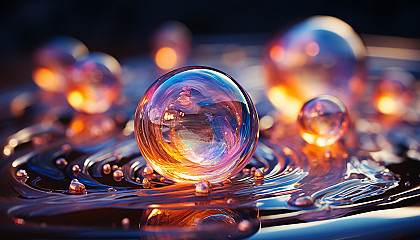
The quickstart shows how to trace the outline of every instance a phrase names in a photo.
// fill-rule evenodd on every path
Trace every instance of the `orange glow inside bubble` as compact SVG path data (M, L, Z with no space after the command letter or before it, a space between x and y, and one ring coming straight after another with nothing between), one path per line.
M84 128L84 124L82 120L77 119L71 123L71 129L76 133L80 133Z
M273 61L278 62L282 61L284 57L284 49L282 47L278 46L273 46L275 47L272 47L269 53L270 55L270 57Z
M320 51L319 45L315 42L310 42L306 47L305 49L306 53L310 56L315 56L319 54L319 49Z
M47 91L58 92L63 91L64 89L64 79L61 75L50 70L45 68L37 68L33 73L33 79L36 84L41 88Z
M81 107L84 102L84 97L82 93L78 91L71 91L67 98L70 105L77 109Z
M178 58L175 50L169 47L162 47L156 52L155 59L156 65L160 68L166 70L174 68L176 66Z
M281 106L281 108L282 114L290 120L295 120L304 102L303 100L297 98L290 95L287 91L285 87L281 86L276 86L278 87L273 87L269 90L268 95L269 98L272 103L276 106Z
M395 101L392 97L388 96L384 96L380 97L377 103L377 107L380 112L384 114L393 114L397 112L397 105Z

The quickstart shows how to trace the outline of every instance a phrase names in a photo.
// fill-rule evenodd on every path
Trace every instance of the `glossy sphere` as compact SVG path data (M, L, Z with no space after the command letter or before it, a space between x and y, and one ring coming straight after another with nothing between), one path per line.
M238 172L248 163L254 152L258 141L258 117L254 106L248 94L229 76L215 69L204 67L184 67L168 73L157 80L146 92L139 104L136 112L135 125L135 133L138 144L143 155L155 171L169 179L178 182L198 182L205 180L212 182L220 182Z
M160 26L157 30L152 39L152 46L153 48L152 53L156 64L160 69L165 70L171 70L183 65L187 58L190 52L191 44L191 33L187 27L183 24L179 22L173 21L169 21Z
M275 38L268 44L264 60L264 67L266 71L268 83L267 93L270 100L287 118L295 120L302 104L310 99L323 94L333 95L343 100L346 105L352 107L362 95L366 84L365 69L365 48L363 42L350 26L336 18L325 16L314 16L291 28L283 34Z
M372 99L375 107L380 113L399 117L405 114L407 110L413 102L415 94L413 91L414 87L413 84L415 81L415 77L411 74L403 69L395 68L389 68L384 71L379 80L372 95L373 99Z
M67 37L57 37L52 39L38 49L34 55L34 62L35 68L33 72L33 79L36 84L45 91L56 92L61 92L65 91L67 83L67 76L68 72L77 59L87 54L88 54L88 49L83 43L73 38Z
M121 88L121 84L120 80L121 76L121 67L116 59L104 53L91 53L76 63L73 68L69 77L70 79L67 92L67 99L70 105L77 111L91 114L96 113L102 113L108 110L117 99Z
M343 136L347 129L349 124L349 117L346 108L342 102L334 97L325 95L313 99L304 104L304 105L299 113L297 125L301 136L307 143L323 147L330 145L334 143Z

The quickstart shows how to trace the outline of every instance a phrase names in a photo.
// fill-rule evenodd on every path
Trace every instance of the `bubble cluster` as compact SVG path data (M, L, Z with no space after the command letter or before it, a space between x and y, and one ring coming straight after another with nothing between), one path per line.
M35 68L33 72L33 79L36 84L45 91L54 92L61 92L65 91L67 84L67 75L70 70L72 65L77 59L82 57L88 53L88 48L81 42L73 38L61 36L62 37L56 37L47 42L36 51L34 55L34 62Z
M121 67L118 61L108 54L96 52L97 53L91 53L75 63L69 75L69 81L66 94L69 104L77 111L91 114L96 113L102 113L108 110L117 99L121 88L121 84L120 80L122 72Z
M212 182L220 182L240 171L249 161L255 150L258 139L258 119L255 107L247 93L229 76L215 69L204 67L184 67L168 73L160 78L146 91L137 108L135 122L135 134L141 152L153 169L168 179L179 182L198 182L205 180Z
M347 129L349 124L349 117L346 108L342 102L336 98L328 95L324 95L313 99L304 104L300 112L299 112L297 124L301 136L306 142L322 147L330 145L334 143L343 136Z
M287 117L295 119L303 103L317 96L324 94L333 95L343 100L346 105L350 107L356 103L362 95L366 81L365 59L366 55L365 46L359 37L349 25L337 18L326 16L314 16L294 26L287 31L275 38L268 44L264 61L264 66L267 74L268 86L267 90L270 101Z

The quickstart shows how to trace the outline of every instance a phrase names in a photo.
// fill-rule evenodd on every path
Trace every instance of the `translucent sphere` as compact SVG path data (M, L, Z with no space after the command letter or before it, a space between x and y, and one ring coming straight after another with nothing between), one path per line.
M61 92L65 91L68 71L78 58L88 54L88 49L83 43L73 38L61 36L63 37L57 37L52 39L38 49L34 55L34 62L35 68L33 72L33 79L36 84L45 91L54 92Z
M343 136L347 129L349 124L349 117L345 106L341 101L334 97L325 95L313 99L305 103L299 113L297 124L301 137L308 143L323 147L330 145L334 143Z
M398 117L404 115L413 102L415 95L413 91L414 87L415 77L410 73L402 69L398 68L389 68L385 69L375 87L372 95L373 101L375 107L380 113L388 115L396 116Z
M191 44L191 33L189 29L183 24L179 22L173 21L169 21L160 26L155 33L152 39L152 52L154 60L156 64L160 69L165 70L172 70L184 64L190 52Z
M326 16L314 16L291 28L283 34L275 38L268 44L264 60L264 67L266 71L268 83L267 93L270 100L285 116L295 120L302 104L317 96L324 94L332 95L342 99L347 106L352 107L362 95L366 81L365 59L366 53L365 46L359 37L349 25L337 18Z
M121 88L121 67L116 59L109 55L104 53L91 53L77 62L75 64L69 76L69 82L66 95L69 103L75 110L91 114L94 113L101 113L107 111L117 99Z
M138 144L142 153L151 166L159 173L168 179L178 182L198 182L205 180L212 182L220 182L240 171L250 160L255 150L258 139L258 118L256 110L250 98L243 88L228 75L215 69L204 67L184 67L168 73L160 78L146 91L137 108L135 120L135 133Z

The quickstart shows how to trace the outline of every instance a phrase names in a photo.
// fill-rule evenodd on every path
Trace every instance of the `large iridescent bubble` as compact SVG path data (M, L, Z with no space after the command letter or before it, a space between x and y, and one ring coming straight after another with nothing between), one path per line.
M213 182L220 182L238 172L248 163L254 152L258 141L258 118L256 110L250 98L243 88L228 75L215 69L204 67L184 67L168 73L160 78L146 91L137 108L135 122L135 133L138 144L142 153L152 167L158 172L167 178L177 182L191 183L206 180Z
M264 60L268 83L267 91L270 100L283 114L291 119L295 119L303 103L317 96L324 94L332 95L342 100L350 109L362 95L366 81L365 61L366 51L363 42L350 26L337 18L326 16L314 16L300 23L274 39L269 43Z

